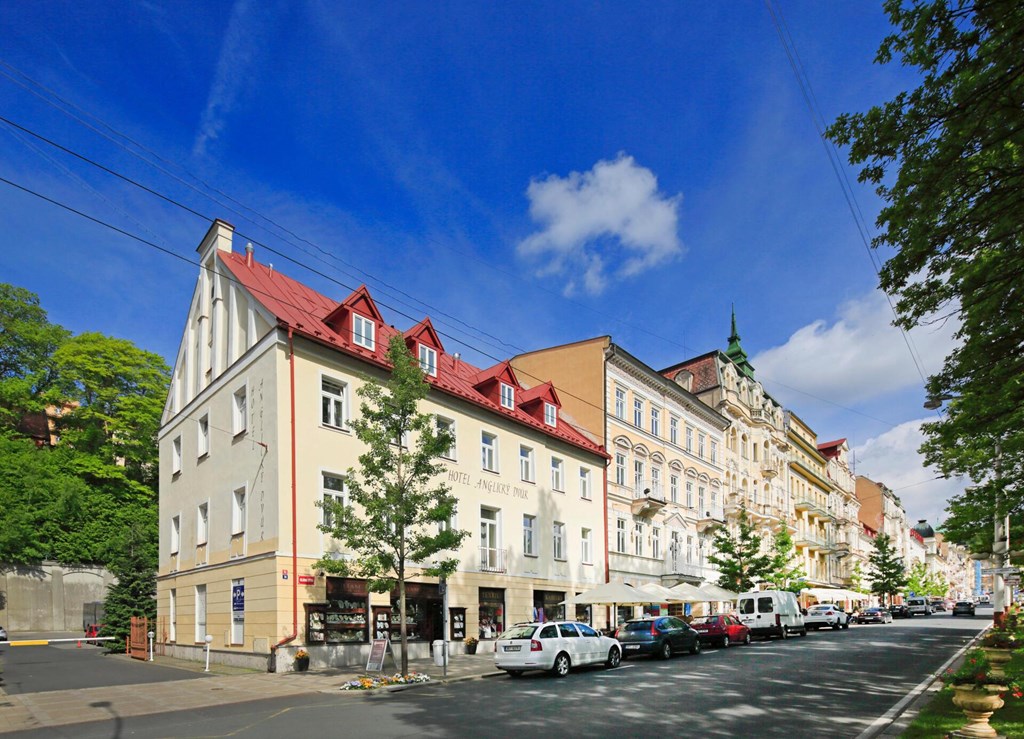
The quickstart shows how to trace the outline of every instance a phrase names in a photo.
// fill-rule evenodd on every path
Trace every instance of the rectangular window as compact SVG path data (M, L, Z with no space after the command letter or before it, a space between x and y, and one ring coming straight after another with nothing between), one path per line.
M201 458L209 453L210 449L209 424L209 415L204 415L198 420L197 429L197 456Z
M634 460L634 489L637 493L644 489L645 471L645 463L641 460Z
M639 428L643 428L644 410L644 401L639 398L634 398L634 425Z
M615 416L621 420L625 420L626 393L624 389L616 387L615 392L614 410Z
M344 478L334 474L323 472L322 477L323 525L326 527L333 527L335 523L335 519L329 505L331 503L337 503L343 506L347 504L347 501L344 482Z
M169 589L169 641L173 642L177 642L176 627L177 599L176 594L176 589Z
M233 434L236 436L245 432L247 428L247 388L244 386L233 393Z
M590 470L582 467L580 469L580 477L579 481L581 498L586 499L591 499Z
M181 529L180 524L180 516L175 516L171 518L170 533L170 553L175 554L179 552L180 546L180 533Z
M535 482L534 449L521 444L520 449L520 460L521 480L528 482Z
M209 508L207 503L203 503L198 506L197 513L197 545L207 544L209 527L208 512Z
M652 530L652 557L659 560L661 556L661 529L655 526Z
M636 522L634 526L634 554L637 556L643 556L644 548L643 542L644 528L642 522Z
M581 531L581 559L584 564L591 564L593 561L592 530L584 527Z
M353 342L358 345L373 351L375 345L375 325L372 321L357 314L353 314Z
M498 456L497 449L498 443L496 435L486 432L482 432L481 440L482 468L487 471L498 472Z
M554 522L553 527L553 556L555 560L565 560L565 524L560 522Z
M198 643L204 643L207 631L207 626L206 622L207 618L207 598L206 585L195 585L195 628L194 641Z
M322 414L322 424L333 428L344 429L347 418L347 385L323 377L321 394Z
M172 440L172 474L175 475L180 474L182 467L182 441L180 435Z
M706 435L701 432L698 436L698 457L703 459L705 455L705 447Z
M686 481L686 507L692 510L694 506L693 499L693 483L690 481Z
M615 473L615 483L621 486L626 486L626 455L622 453L616 453L615 458L616 462Z
M687 426L685 429L685 447L686 451L692 453L693 441L693 432L691 428Z
M551 463L551 481L552 489L563 493L564 489L563 460L552 456Z
M717 462L718 446L717 441L713 440L710 443L710 460L713 464Z
M436 419L436 425L439 430L447 430L452 438L452 443L440 456L452 460L457 460L456 452L455 425L455 420L438 416Z
M705 490L705 486L698 486L698 509L699 515L703 516L707 511L706 507Z
M232 498L232 535L244 534L246 521L246 491L244 487L234 491Z
M678 482L679 480L678 475L670 475L670 498L671 502L675 503L679 503L678 496Z
M525 556L537 556L536 525L536 517L532 515L523 514L523 547Z
M546 425L554 427L557 427L557 408L554 404L548 403L544 403L544 420Z
M661 469L658 467L652 467L651 474L651 489L652 493L659 497L662 497L661 480Z
M437 351L430 347L420 344L419 347L419 361L422 372L430 376L437 377Z
M650 426L651 434L657 437L660 436L660 410L656 408L651 408L651 424Z
M619 553L626 553L626 520L622 518L618 518L616 524L616 551Z
M512 386L505 383L500 383L500 398L501 406L507 409L514 409L515 405L514 394L514 389Z
M678 445L679 441L679 419L674 416L670 416L670 442L674 445Z

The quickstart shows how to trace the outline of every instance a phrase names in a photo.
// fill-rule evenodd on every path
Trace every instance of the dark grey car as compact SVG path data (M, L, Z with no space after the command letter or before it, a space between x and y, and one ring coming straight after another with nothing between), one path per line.
M952 610L952 616L964 615L975 616L975 604L971 601L957 601Z
M659 616L628 621L617 630L616 637L622 646L622 659L641 654L653 655L667 660L674 653L687 651L691 654L698 654L701 648L698 633L683 620L670 616Z

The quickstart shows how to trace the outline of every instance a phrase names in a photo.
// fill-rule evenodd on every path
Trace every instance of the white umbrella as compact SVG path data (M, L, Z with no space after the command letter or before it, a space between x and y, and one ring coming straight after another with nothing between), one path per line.
M609 582L588 591L578 594L575 599L575 604L587 604L594 605L601 604L624 605L632 606L650 604L651 596L623 582Z
M676 585L668 590L675 594L677 598L685 602L706 602L710 600L709 595L694 585L684 582Z
M708 600L720 602L730 602L734 601L738 598L739 594L726 589L711 583L704 582L698 588L708 595Z
M655 583L648 583L643 585L639 586L638 590L649 595L656 600L650 602L664 603L671 602L684 602L685 599L681 597L671 589Z

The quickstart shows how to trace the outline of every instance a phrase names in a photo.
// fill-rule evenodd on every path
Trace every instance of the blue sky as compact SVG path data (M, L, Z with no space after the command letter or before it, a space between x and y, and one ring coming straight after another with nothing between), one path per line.
M923 396L921 376L877 286L877 277L764 3L421 3L345 4L316 2L11 2L0 4L0 115L210 217L222 217L256 245L257 258L340 299L365 281L392 323L404 328L429 313L450 349L483 366L521 351L606 334L656 369L727 344L731 305L759 378L825 440L846 437L856 450L857 470L896 489L912 517L941 521L944 500L964 483L934 480L917 456ZM0 182L0 279L36 291L52 320L76 332L95 330L126 338L173 361L197 270L194 250L210 223L0 123L0 176L157 244L176 259ZM780 9L824 119L867 108L915 82L905 69L871 63L889 24L877 2L780 2ZM951 345L951 327L911 334L925 374L936 371ZM872 234L879 201L846 170Z

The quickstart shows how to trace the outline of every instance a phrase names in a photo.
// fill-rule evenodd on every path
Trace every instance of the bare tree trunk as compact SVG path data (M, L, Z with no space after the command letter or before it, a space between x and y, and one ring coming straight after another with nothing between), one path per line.
M406 595L405 580L404 563L400 563L398 584L399 588L400 632L401 648L401 674L404 675L408 674L408 657L407 648L408 642L406 616Z

